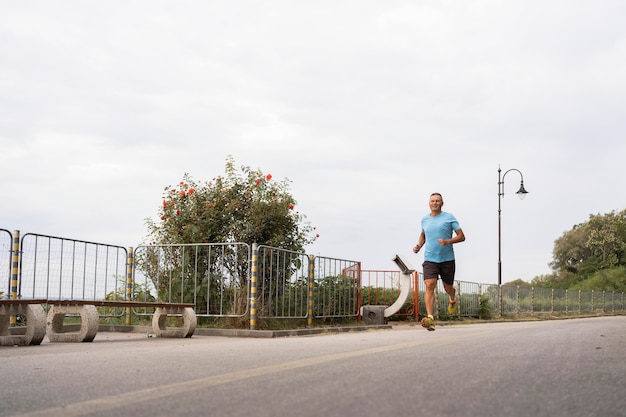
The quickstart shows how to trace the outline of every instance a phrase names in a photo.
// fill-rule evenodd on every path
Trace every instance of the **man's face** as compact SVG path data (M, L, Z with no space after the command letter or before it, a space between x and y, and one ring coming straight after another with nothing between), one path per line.
M430 197L429 204L430 208L432 212L440 212L442 208L443 204L443 201L441 196L437 195L433 195Z

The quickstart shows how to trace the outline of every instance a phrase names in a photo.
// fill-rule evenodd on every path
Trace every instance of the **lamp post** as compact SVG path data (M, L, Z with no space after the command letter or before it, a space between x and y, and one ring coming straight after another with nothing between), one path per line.
M513 168L506 171L501 176L501 169L499 166L498 171L498 285L500 286L502 283L502 276L501 253L501 200L504 195L504 179L507 173L511 171L515 171L519 173L521 178L520 189L515 193L523 200L528 192L524 187L523 173L517 169Z

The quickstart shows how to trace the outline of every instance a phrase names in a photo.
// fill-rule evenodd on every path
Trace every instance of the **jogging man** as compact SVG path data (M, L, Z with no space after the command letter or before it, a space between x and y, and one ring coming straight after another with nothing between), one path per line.
M450 213L442 211L443 199L440 193L432 193L429 200L430 214L423 217L421 221L421 231L418 241L412 252L417 253L425 246L423 268L423 276L426 289L425 298L427 317L422 319L422 326L430 330L435 330L433 313L434 303L434 293L438 278L442 279L444 288L449 297L448 312L453 315L456 311L456 301L454 284L455 272L455 261L453 245L465 241L465 236L455 216Z

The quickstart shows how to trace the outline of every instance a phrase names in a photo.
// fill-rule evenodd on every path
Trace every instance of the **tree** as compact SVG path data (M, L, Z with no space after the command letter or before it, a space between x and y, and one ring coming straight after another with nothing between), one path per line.
M588 222L590 231L587 240L587 245L594 257L598 259L600 269L612 268L620 265L624 265L624 255L626 248L626 209L620 213L611 212L602 216L599 215L591 216Z
M553 261L550 265L554 271L553 275L536 278L532 281L560 288L569 288L593 276L599 271L615 268L626 265L626 209L618 213L614 211L603 215L590 215L589 221L574 226L572 230L566 232L559 238L555 242L553 253Z

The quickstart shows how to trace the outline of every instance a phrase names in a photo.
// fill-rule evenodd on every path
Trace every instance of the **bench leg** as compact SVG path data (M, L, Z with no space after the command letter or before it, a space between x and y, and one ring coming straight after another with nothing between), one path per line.
M40 345L46 334L46 312L41 304L30 304L24 307L26 307L27 330L25 335L26 343L32 345Z
M0 345L4 346L21 345L40 345L46 333L46 315L42 305L38 304L17 304L15 305L8 305L0 306ZM26 315L26 324L24 334L11 334L11 330L9 326L11 317L18 315Z
M99 315L97 309L94 305L71 306L57 305L53 305L48 313L47 320L47 331L48 337L51 342L92 342L97 333L99 325ZM64 319L67 314L75 314L81 316L81 321L80 330L76 331L66 331L64 324Z
M193 308L169 307L160 307L155 309L152 322L153 331L156 337L172 337L187 338L192 336L195 331L197 323L197 318ZM183 327L167 327L165 322L168 315L182 315L183 323Z

